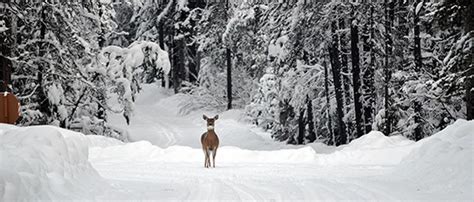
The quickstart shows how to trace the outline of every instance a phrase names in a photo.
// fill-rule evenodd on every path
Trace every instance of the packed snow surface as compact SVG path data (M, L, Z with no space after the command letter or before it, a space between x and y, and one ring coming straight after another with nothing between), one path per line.
M310 201L331 200L443 200L448 201L473 200L473 153L474 121L459 120L444 130L416 143L400 136L388 137L379 132L373 131L346 145L335 147L314 143L302 146L286 145L272 141L269 134L241 121L242 111L234 110L221 113L216 123L216 131L221 141L216 160L216 168L204 169L204 158L199 139L206 128L202 113L212 117L216 112L200 111L185 115L179 115L180 96L153 85L146 85L136 101L135 115L128 127L120 115L110 117L113 124L128 131L132 142L124 143L113 139L96 136L85 136L81 134L48 126L22 128L5 125L0 125L0 201L52 199L139 200L157 200L161 201L176 200L262 200L285 201L306 200Z

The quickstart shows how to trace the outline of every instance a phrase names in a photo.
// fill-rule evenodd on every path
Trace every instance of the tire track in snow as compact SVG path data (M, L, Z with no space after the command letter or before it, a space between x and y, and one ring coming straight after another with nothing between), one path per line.
M355 192L362 190L365 192L368 199L376 197L381 198L383 198L389 200L400 200L400 198L398 197L394 197L393 191L389 191L385 190L385 186L381 186L381 185L386 183L378 182L374 182L369 179L362 181L352 181L344 180L344 182L340 182L349 185L348 188L350 188ZM379 183L379 185L376 184Z
M201 200L205 201L214 200L224 201L228 200L247 201L256 201L269 200L274 201L321 200L400 200L400 191L392 192L390 188L404 185L393 182L386 183L375 176L352 176L346 173L358 173L360 168L353 170L349 169L319 168L310 168L303 166L275 164L254 164L250 163L245 166L240 166L236 164L224 164L214 169L204 169L201 164L157 162L130 162L124 159L123 161L116 161L103 163L99 162L93 163L101 175L112 183L118 190L125 199L158 200L170 199L185 200ZM413 196L414 190L405 190L409 194Z
M187 199L190 200L199 200L206 201L219 199L217 200L230 200L227 198L221 198L224 196L237 196L235 192L232 192L233 190L225 185L220 181L218 179L212 178L207 178L209 179L203 178L205 179L200 179L199 182L196 187L193 187L195 191L193 191ZM231 199L234 200L240 200L240 198L236 198L238 199Z
M236 183L235 180L237 179L230 178L228 179L220 180L222 184L224 184L231 188L236 193L239 198L239 201L243 200L246 201L255 201L262 200L262 198L252 195L252 192L249 191L248 192L248 187L245 186L241 184ZM256 192L254 191L253 191L254 194Z
M165 124L164 124L161 122L156 122L157 125L160 126L159 129L164 133L162 133L167 139L167 140L166 144L162 145L165 147L168 147L175 144L177 142L175 136L178 135L174 130ZM153 126L154 128L159 128L157 127L157 126Z
M140 116L133 117L139 120L134 121L142 124L138 125L132 125L132 127L136 127L141 131L147 134L140 134L140 136L145 137L156 137L152 143L161 147L168 147L177 143L177 138L182 136L179 132L170 126L176 125L177 122L174 114L168 109L162 106L152 105L144 105L142 106L137 106L137 114L140 114ZM166 142L160 141L165 137Z

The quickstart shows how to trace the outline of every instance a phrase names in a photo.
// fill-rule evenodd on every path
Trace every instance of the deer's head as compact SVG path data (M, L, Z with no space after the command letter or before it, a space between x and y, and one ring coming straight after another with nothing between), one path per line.
M203 115L203 119L206 120L207 124L207 129L210 130L214 130L215 122L218 118L218 115L214 116L216 117L210 118L205 115Z

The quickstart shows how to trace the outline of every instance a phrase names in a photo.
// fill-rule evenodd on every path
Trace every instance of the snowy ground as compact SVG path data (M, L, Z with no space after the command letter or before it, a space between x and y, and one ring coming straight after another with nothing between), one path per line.
M122 116L111 116L113 124L127 129L133 142L125 144L114 140L95 136L87 136L53 127L23 128L0 125L0 201L42 199L146 200L260 200L285 201L306 200L310 201L329 200L415 200L474 201L473 170L474 121L460 120L439 133L416 143L401 137L387 137L378 132L372 132L344 146L334 148L315 143L305 146L288 146L273 141L267 133L239 121L240 111L236 110L222 113L215 126L222 143L217 153L216 168L207 170L203 166L203 154L200 148L199 138L206 127L200 111L184 116L178 115L178 104L181 97L154 86L145 86L136 103L136 115L132 118L130 126L126 126ZM215 114L207 112L210 116Z

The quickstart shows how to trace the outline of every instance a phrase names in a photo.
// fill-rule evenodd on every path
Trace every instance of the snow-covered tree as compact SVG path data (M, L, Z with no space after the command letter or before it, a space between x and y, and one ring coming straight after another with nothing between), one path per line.
M107 104L108 108L112 111L122 113L128 124L133 113L133 103L135 99L135 95L139 92L140 88L141 78L145 77L147 72L146 70L150 65L154 68L164 72L167 78L171 68L168 53L160 48L159 44L145 41L136 41L127 48L123 48L115 46L109 46L102 49L99 55L98 63L97 67L90 68L90 71L99 75L103 78L107 96L105 96L110 98L111 94L115 94L118 102L117 105L111 103ZM168 86L168 80L165 86Z

